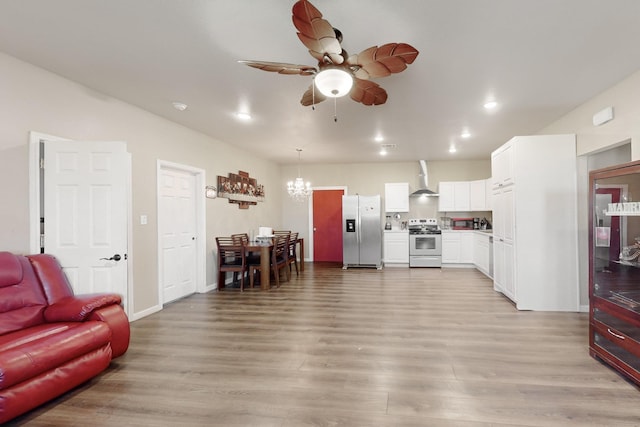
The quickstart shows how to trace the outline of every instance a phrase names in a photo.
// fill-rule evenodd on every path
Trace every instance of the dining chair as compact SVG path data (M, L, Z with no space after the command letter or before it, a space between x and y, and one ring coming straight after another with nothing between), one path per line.
M237 278L237 274L240 273L240 291L244 291L244 285L245 275L248 271L245 245L240 241L231 237L216 237L216 241L218 252L217 261L218 259L218 290L224 289L225 283L226 273L230 272L234 273L234 282Z
M245 256L247 260L246 265L260 263L260 253L256 252L246 251ZM240 244L246 245L249 241L249 237L248 233L238 233L236 234L232 234L231 237L234 241ZM248 269L247 272L248 274Z
M289 243L288 258L287 263L289 267L289 272L291 272L292 266L291 268L292 263L295 267L297 277L299 274L299 270L297 258L297 253L296 249L298 242L298 238L299 232L294 232L289 235Z
M287 268L288 264L289 235L281 235L273 238L274 244L273 248L271 252L270 269L273 274L275 279L276 287L280 288L280 281L281 269L285 268L285 276L288 282L290 278L289 272ZM257 271L261 271L261 266L259 262L249 264L248 268L249 272L250 287L252 288L254 283L254 277Z

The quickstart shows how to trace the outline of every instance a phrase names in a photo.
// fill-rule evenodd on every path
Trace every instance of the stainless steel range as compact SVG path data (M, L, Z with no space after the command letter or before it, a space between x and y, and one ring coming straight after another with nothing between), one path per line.
M442 263L442 248L441 231L435 218L419 218L415 219L409 219L408 223L410 248L409 249L409 267L441 267Z

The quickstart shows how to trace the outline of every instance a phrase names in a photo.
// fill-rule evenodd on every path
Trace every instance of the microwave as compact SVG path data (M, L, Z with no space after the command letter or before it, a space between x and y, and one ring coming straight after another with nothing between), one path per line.
M451 226L453 230L473 230L474 228L474 218L468 217L470 218L451 218Z

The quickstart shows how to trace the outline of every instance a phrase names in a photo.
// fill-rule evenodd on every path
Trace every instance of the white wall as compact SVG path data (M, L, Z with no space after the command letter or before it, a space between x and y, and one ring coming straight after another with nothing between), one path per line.
M158 159L187 165L206 170L207 185L215 185L217 175L246 171L266 188L266 201L243 211L225 199L206 199L207 243L207 285L215 282L213 251L216 236L247 231L264 223L280 226L282 205L279 167L275 164L253 156L249 153L117 100L6 55L0 54L0 188L3 202L0 207L0 249L21 253L29 253L28 148L30 131L76 140L124 140L132 157L133 204L132 209L134 219L145 213L148 217L148 225L141 225L134 220L133 235L133 259L134 295L131 308L134 315L157 305L159 300L157 292L157 264L156 165Z
M640 97L640 70L595 97L587 101L571 112L540 130L539 134L552 134L573 133L577 134L577 155L581 156L611 148L630 139L632 143L632 160L640 160ZM600 126L594 126L592 122L593 115L607 107L614 107L614 120Z
M596 96L553 123L540 130L539 134L552 134L575 133L577 137L578 175L578 201L580 302L583 309L588 308L588 261L589 253L588 230L589 209L588 202L588 175L591 170L607 166L640 159L640 70L632 75ZM593 126L592 116L606 107L614 107L614 120L600 126Z

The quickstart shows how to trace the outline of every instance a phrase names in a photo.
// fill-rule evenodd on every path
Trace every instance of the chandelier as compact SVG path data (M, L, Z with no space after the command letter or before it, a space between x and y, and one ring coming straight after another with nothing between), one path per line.
M287 190L290 197L297 201L304 201L312 194L312 190L310 182L304 182L300 175L300 154L303 149L295 149L298 153L298 177L293 181L289 181L287 184Z

